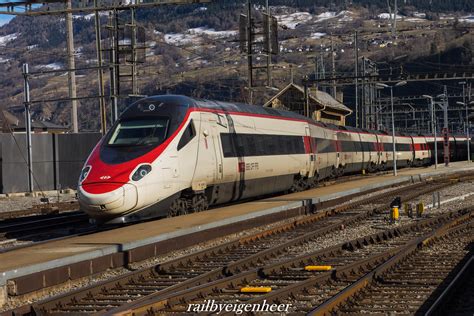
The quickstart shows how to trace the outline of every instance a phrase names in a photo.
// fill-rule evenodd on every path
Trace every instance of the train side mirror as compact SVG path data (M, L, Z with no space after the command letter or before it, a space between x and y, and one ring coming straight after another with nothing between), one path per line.
M204 131L203 129L203 134L205 137L209 136L209 131L205 129Z

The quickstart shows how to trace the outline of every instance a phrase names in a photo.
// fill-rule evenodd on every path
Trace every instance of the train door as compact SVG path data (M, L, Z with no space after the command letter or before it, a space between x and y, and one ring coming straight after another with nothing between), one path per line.
M309 177L313 177L316 171L316 154L315 147L314 149L315 144L312 140L310 128L311 127L307 126L305 128L305 136L306 140L305 141L305 146L309 147L307 148L309 155L309 160L307 160L308 166L308 175Z
M338 139L337 132L333 131L328 132L331 134L331 140L335 140L334 141L335 159L332 161L336 162L334 164L334 166L337 170L341 164L342 165L343 161L342 163L341 143ZM327 160L330 161L332 160Z
M205 187L213 184L214 182L222 177L222 158L219 153L217 156L216 135L216 128L215 130L216 121L215 114L211 113L200 113L201 122L199 136L199 145L197 166L193 180L193 189L200 187ZM221 167L219 168L220 163Z
M356 137L356 142L358 143L358 147L356 144L356 151L359 150L359 154L357 158L358 161L357 161L360 165L360 169L356 171L359 171L366 170L369 162L370 160L370 153L365 151L365 147L363 143L363 139L364 137L361 133L357 133L358 137Z
M215 137L215 150L217 159L218 175L217 179L221 182L234 182L236 179L236 175L237 157L233 156L234 151L231 146L230 142L227 142L230 138L230 134L233 132L235 134L232 117L228 114L224 114L216 113L216 124L214 125ZM226 142L225 144L222 142Z
M376 156L375 161L377 166L379 166L381 165L383 161L382 152L383 148L382 141L379 135L375 134L375 142L374 147L375 145L374 151L376 152Z
M211 204L216 204L228 202L240 198L245 188L244 182L244 178L242 166L245 166L243 157L239 157L239 150L236 148L238 141L233 119L230 114L214 113L204 113L211 124L212 145L213 152L215 156L215 175L210 196ZM237 170L242 170L242 173L238 173Z
M320 179L328 177L328 150L326 142L328 136L325 130L321 128L321 129L317 128L319 129L315 129L316 134L313 142L315 146L316 152L316 169L318 173Z
M212 132L211 134L213 139L213 142L212 140L214 152L216 159L216 174L215 181L220 182L223 178L223 156L220 137L220 133L219 133L217 124L212 124L211 128Z

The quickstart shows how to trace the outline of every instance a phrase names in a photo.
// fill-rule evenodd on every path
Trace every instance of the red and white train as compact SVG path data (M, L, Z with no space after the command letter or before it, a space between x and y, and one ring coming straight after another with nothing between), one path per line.
M194 99L183 96L164 95L142 99L129 106L110 130L95 147L86 162L79 179L78 195L81 208L97 221L125 222L161 216L172 216L205 210L212 205L279 192L304 190L324 179L362 171L373 172L389 168L393 166L392 136L384 132L324 124L291 112L256 106ZM397 134L396 139L396 158L398 167L430 165L433 159L434 138L430 136L413 136ZM466 156L466 138L450 136L451 160L464 160ZM442 162L442 141L441 136L438 140L439 155Z

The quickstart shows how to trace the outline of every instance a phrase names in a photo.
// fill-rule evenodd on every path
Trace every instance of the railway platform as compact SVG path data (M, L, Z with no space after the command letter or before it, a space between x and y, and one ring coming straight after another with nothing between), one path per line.
M428 178L446 174L474 170L474 163L459 162L451 164L448 168L440 165L436 171L433 166L426 168L400 170L397 178L390 174L361 177L357 179L321 187L297 193L217 208L205 212L137 224L106 231L48 242L14 250L0 254L0 307L9 295L22 295L45 288L102 272L108 269L120 267L152 257L225 235L298 215L307 213L310 205L316 205L316 209L330 205L338 200L345 199L380 188L408 182L421 182Z

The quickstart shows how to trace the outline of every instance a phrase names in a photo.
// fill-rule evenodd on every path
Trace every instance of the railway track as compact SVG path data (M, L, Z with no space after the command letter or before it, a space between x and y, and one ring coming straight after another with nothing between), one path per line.
M473 245L471 245L470 253L461 261L465 262L463 266L457 265L454 272L459 271L453 278L453 273L450 273L449 278L453 280L448 284L444 283L441 289L445 288L428 310L424 308L426 316L439 315L474 315L474 252Z
M89 222L87 215L78 211L76 212L71 212L54 215L42 216L24 217L13 220L5 220L0 222L0 242L3 246L17 241L34 242L74 234L91 230L93 226Z
M20 218L31 216L40 216L55 215L61 213L73 211L78 209L79 205L77 201L70 201L68 202L62 202L43 204L38 204L28 209L22 210L8 211L0 212L0 220L16 220Z
M451 240L450 245L458 245L452 252L452 263L460 259L457 250L461 250L472 240L473 220L473 211L453 213L426 220L396 229L392 229L346 242L321 250L305 253L293 258L270 264L209 283L165 295L151 295L135 302L125 304L121 308L109 310L106 314L122 313L132 315L193 314L202 305L210 301L225 305L236 306L242 304L253 307L268 304L275 304L288 306L286 312L292 313L318 315L337 313L358 314L367 310L359 297L351 299L357 293L361 292L376 281L393 271L399 271L398 263L411 268L410 261L402 261L408 257L416 257L425 252L436 254L439 249L432 249L430 245L435 244L445 250L437 254L438 258L451 255L449 246L443 246L444 240ZM419 276L433 276L433 285L443 280L435 274L426 273ZM99 301L100 297L89 298L89 304L81 306L85 309ZM361 303L358 310L342 303L347 301ZM386 310L375 309L375 313L385 313L391 310L385 305ZM413 275L407 275L408 281L413 280ZM377 295L381 292L374 288L373 293ZM331 271L320 271L327 266ZM444 272L453 266L446 265ZM378 306L379 302L374 301L372 306ZM437 239L443 239L443 243L439 243ZM120 299L127 299L123 294Z
M21 247L27 246L34 242L45 241L60 238L65 238L77 235L79 233L91 232L97 229L87 221L89 221L85 214L79 211L72 211L78 208L78 202L59 202L52 204L38 204L29 209L16 211L0 212L0 253ZM351 180L355 176L345 176L338 179L329 181L323 185L326 185L337 183Z
M474 224L471 216L470 221L458 227L451 228L439 236L432 235L426 238L416 247L408 247L402 251L390 260L381 265L340 293L332 300L312 310L310 314L315 315L334 313L352 314L367 313L373 314L384 313L402 315L425 314L433 304L442 291L453 279L456 273L462 266L469 253L469 248L472 248Z
M153 294L162 296L233 275L259 266L271 259L279 261L284 253L289 257L295 256L295 250L299 246L309 243L315 239L331 232L335 234L343 227L348 227L372 216L377 216L382 219L380 212L386 209L393 197L401 195L406 200L440 189L453 183L452 179L430 182L423 187L419 185L411 185L394 190L390 192L374 196L315 214L293 223L277 227L273 229L195 253L188 256L167 262L154 267L134 272L96 285L35 304L31 307L25 307L16 311L16 315L22 314L21 310L43 313L76 313L83 314L101 312L118 307L127 302L139 299L144 296Z

